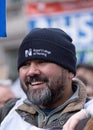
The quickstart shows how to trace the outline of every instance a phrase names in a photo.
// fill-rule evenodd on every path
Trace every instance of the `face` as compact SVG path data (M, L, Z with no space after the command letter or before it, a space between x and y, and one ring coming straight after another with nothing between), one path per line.
M86 87L87 95L88 97L93 98L93 86L91 85L87 85Z
M69 72L65 69L56 64L44 61L45 60L35 60L31 61L27 61L19 70L19 73L20 79L23 89L27 95L28 99L35 104L39 105L48 106L48 105L57 101L63 97L64 95L64 90L67 85L68 79L68 74Z

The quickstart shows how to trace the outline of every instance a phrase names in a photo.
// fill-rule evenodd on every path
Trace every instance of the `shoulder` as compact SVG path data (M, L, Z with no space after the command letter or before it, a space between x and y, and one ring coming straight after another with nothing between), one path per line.
M2 121L9 112L13 107L19 99L20 98L15 98L10 100L4 105L4 106L0 108L0 124Z

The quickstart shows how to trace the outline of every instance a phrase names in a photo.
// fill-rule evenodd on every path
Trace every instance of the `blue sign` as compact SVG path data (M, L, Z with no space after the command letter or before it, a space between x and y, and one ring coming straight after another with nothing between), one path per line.
M80 56L78 60L79 62L83 62L85 59L86 50L90 51L89 50L93 53L93 51L91 51L91 49L93 50L93 10L81 10L83 11L73 12L75 11L68 13L59 13L58 15L58 13L54 15L55 14L51 15L43 15L35 17L28 17L28 21L29 29L32 29L38 27L56 27L61 28L71 36L73 40L73 42L75 45L78 53L79 50L79 56Z
M0 0L0 37L6 37L6 0Z

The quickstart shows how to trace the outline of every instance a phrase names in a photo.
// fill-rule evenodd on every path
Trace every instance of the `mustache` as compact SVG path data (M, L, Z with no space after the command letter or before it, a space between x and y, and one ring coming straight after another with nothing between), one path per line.
M36 75L32 76L28 76L26 79L25 84L27 85L31 84L31 82L41 81L44 82L48 82L48 78L47 77L37 76L39 75Z

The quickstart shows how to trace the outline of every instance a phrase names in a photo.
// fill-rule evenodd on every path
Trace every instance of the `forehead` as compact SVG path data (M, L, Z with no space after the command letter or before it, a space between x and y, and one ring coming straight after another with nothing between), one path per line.
M25 63L32 62L42 62L51 63L53 63L47 60L41 59L32 59L30 60L25 61ZM55 64L55 63L54 62L54 64Z
M68 70L61 66L53 62L47 60L39 59L34 59L32 60L33 59L25 61L25 63L20 67L27 65L25 64L29 64L33 63L41 65L46 67L46 65L53 67L52 69L57 68L59 68L63 70L67 70L68 72Z

